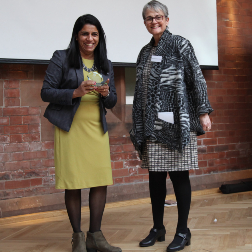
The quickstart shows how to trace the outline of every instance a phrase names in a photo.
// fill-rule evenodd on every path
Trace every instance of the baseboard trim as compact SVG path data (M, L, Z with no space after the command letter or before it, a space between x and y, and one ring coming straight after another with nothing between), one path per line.
M8 225L14 223L27 222L36 220L37 223L59 220L61 220L67 217L67 213L66 210L53 210L55 211L50 211L35 213L21 215L2 218L0 218L0 226L3 225ZM149 196L148 198L136 199L132 200L122 201L107 203L105 208L107 209L123 207L132 206L142 204L150 204L151 202ZM198 196L206 195L215 194L221 193L219 189L217 188L213 188L211 189L207 189L199 191L196 191L192 192L192 198ZM84 205L81 209L82 214L83 213L88 213L89 211L89 207ZM174 193L166 196L166 199L175 199Z
M0 217L2 218L20 215L65 209L64 200L64 191L59 193L40 195L29 197L0 200ZM193 196L197 195L208 194L213 192L217 192L222 183L237 183L241 181L247 180L252 178L252 169L246 170L203 175L197 176L191 176L190 179L193 193L192 194ZM122 206L126 204L139 204L136 202L149 202L149 191L148 182L143 182L139 183L123 184L118 184L108 187L107 202L109 203L105 206L108 207ZM88 206L88 196L89 190L85 188L82 192L82 206ZM167 193L170 199L174 199L172 184L170 180L167 180ZM85 207L81 210L85 211Z

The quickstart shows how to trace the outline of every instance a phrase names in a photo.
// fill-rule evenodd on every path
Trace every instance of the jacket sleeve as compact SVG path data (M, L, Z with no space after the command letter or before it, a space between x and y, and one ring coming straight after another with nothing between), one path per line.
M208 99L206 82L203 75L199 64L197 59L193 48L191 44L188 40L184 40L181 46L180 51L182 55L183 60L185 69L185 81L188 89L193 92L194 103L196 107L195 107L197 115L199 116L206 113L210 114L213 110Z
M63 69L63 65L65 61L66 56L66 52L64 51L55 51L49 63L44 80L41 92L41 97L44 102L48 102L61 105L74 105L75 103L73 98L72 100L74 89L62 89L60 88L63 77L64 72Z
M116 104L117 100L117 96L116 91L114 80L114 75L112 63L109 60L109 76L110 74L109 89L110 93L108 97L104 98L102 98L102 101L105 107L105 108L109 109L113 108Z

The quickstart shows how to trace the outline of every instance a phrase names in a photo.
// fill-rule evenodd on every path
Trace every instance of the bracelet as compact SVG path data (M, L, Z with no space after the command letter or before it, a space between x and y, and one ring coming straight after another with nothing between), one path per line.
M109 96L110 92L108 89L108 93L105 97L104 95L103 98L107 98Z

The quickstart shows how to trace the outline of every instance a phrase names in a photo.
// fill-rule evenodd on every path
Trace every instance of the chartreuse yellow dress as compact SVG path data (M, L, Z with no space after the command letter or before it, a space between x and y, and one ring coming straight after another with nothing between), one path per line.
M99 99L99 93L95 91L92 91L82 97L80 104L75 115L69 133L55 126L54 154L55 164L55 180L57 189L78 189L109 185L113 184L111 165L109 139L108 132L104 134L100 118ZM93 60L89 60L83 59L85 65L89 68L91 68L93 64ZM89 73L83 70L84 76L84 80L86 80Z

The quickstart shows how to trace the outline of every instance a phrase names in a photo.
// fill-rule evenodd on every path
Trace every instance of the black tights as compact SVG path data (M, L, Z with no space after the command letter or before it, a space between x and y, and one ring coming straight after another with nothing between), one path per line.
M107 187L108 186L100 186L102 187L98 187L90 188L89 197L90 219L89 233L90 232L95 232L100 230L101 226L101 222L106 201ZM74 190L65 190L65 203L70 222L73 229L73 232L81 232L81 189L78 189Z
M175 171L173 172L169 172L169 175L172 182L177 202L178 214L177 232L183 233L187 233L187 222L190 208L191 198L191 187L189 177L189 171ZM167 172L153 172L149 171L149 182L150 194L152 205L153 220L154 224L154 228L159 229L164 228L163 222L164 210L164 206L166 194L166 182Z

